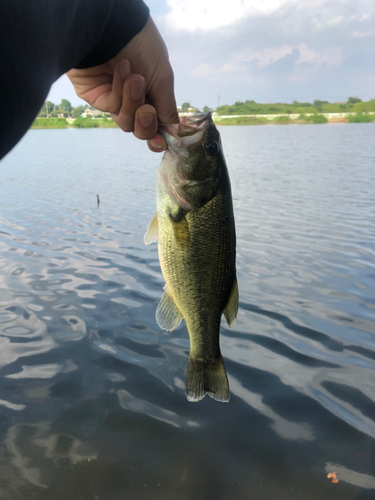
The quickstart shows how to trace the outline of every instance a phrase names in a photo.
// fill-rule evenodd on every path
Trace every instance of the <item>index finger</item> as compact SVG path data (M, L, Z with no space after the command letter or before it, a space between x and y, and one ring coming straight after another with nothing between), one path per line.
M165 69L165 75L160 76L148 92L149 103L156 109L158 120L165 123L179 123L179 119L174 92L174 75L171 67Z

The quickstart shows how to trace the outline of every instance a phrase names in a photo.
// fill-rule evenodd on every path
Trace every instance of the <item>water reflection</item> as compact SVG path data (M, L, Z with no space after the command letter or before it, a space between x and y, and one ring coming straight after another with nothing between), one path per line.
M4 498L66 499L119 498L226 498L267 500L281 494L293 499L333 498L334 490L340 500L373 498L375 467L374 369L375 365L374 286L375 250L373 193L375 188L373 124L324 127L223 127L221 131L233 188L238 240L238 273L241 296L238 320L231 331L222 325L222 348L231 387L231 404L221 405L207 399L194 406L185 401L185 377L189 343L184 324L171 334L159 331L154 317L163 286L156 246L144 247L143 234L155 207L156 158L118 130L31 131L19 148L6 158L0 170L0 376L0 434L0 496ZM333 485L326 474L336 472L339 482ZM53 154L57 149L66 152L61 158ZM100 190L101 205L94 196ZM51 154L57 164L51 169ZM76 152L86 150L85 158Z
M51 469L57 468L62 464L67 462L74 465L81 462L85 462L97 459L98 455L92 452L89 447L73 436L65 433L56 434L51 430L51 426L47 423L41 423L37 424L18 424L11 426L8 430L5 441L6 446L10 459L10 464L16 469L10 472L9 477L10 481L16 483L11 485L16 488L24 485L24 483L46 489L51 481Z
M192 427L199 427L199 423L181 417L175 413L153 404L147 401L136 398L124 389L116 390L112 390L118 395L120 405L123 409L144 414L168 424L177 427L187 426Z
M314 438L313 428L307 423L301 423L293 422L283 418L279 415L270 407L263 403L261 395L252 392L244 388L238 381L231 378L230 382L231 392L242 399L247 404L274 422L270 426L281 438L291 440L299 440L312 441Z

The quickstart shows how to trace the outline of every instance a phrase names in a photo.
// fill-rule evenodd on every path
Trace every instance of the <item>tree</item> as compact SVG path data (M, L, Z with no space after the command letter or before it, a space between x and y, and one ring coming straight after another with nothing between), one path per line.
M206 112L211 111L212 113L213 109L207 106L204 106L203 111L203 113L208 113Z
M39 116L42 114L48 117L50 113L54 110L55 104L50 101L46 101L43 105L38 115Z
M49 117L56 118L62 117L58 115L63 115L64 117L68 117L68 112L64 111L60 109L56 109L50 113L49 116Z
M348 104L353 104L358 103L363 101L359 98L355 97L349 97L348 102L347 100Z
M80 117L85 110L86 108L86 107L82 105L77 107L76 107L72 109L71 114L71 115L73 118L77 118Z
M189 109L190 108L192 107L190 103L186 102L184 102L181 107L181 108L183 112L187 112Z
M72 105L71 105L70 101L66 100L67 99L62 99L60 104L59 106L60 110L65 111L69 113L72 109Z
M325 104L329 104L329 102L328 101L314 100L314 106L318 108Z

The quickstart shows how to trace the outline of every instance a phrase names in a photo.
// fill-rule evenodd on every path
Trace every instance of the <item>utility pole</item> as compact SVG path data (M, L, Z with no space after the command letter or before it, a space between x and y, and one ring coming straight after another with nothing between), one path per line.
M220 107L220 95L218 95L218 106L216 107Z
M48 107L47 102L45 103L46 105L46 114L47 118L49 118Z

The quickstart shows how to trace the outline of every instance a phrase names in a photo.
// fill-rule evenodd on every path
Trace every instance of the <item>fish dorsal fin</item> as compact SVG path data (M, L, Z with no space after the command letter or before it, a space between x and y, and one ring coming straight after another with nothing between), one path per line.
M177 308L173 300L168 291L167 287L165 287L165 290L159 303L156 312L156 320L158 324L161 329L169 331L173 331L180 323L182 319L182 316L180 312Z
M228 326L231 327L234 323L237 317L239 297L237 278L235 277L231 293L229 299L225 308L223 312L227 322Z
M158 220L157 215L155 215L150 222L147 228L146 232L144 236L144 241L145 245L148 245L158 240Z

